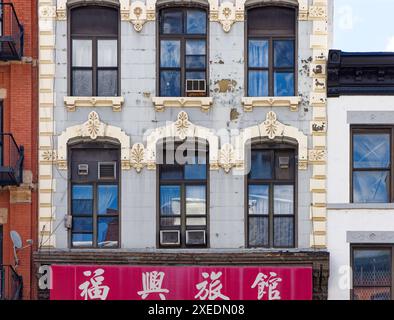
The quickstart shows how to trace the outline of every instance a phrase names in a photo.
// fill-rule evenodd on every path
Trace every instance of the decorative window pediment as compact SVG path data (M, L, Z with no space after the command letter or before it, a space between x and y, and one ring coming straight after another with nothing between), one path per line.
M115 113L116 112L121 111L121 108L124 102L124 97L101 97L103 96L88 97L66 96L64 100L65 105L68 111L75 111L77 107L111 107Z

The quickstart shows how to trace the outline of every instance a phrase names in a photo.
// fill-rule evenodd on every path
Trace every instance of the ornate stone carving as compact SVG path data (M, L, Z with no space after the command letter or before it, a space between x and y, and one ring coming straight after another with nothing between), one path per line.
M71 112L75 111L77 107L112 107L113 111L117 112L121 111L122 106L124 102L124 97L88 97L68 96L64 96L64 102L67 110Z
M56 7L54 6L44 5L46 6L40 6L39 8L39 12L40 18L47 19L52 18L56 18Z
M141 32L145 23L148 21L154 21L156 14L156 0L147 0L145 2L138 0L136 1L132 1L129 8L128 20L133 24L134 28L137 32ZM124 19L126 16L122 16ZM124 15L127 13L123 13Z
M289 107L291 111L297 111L299 105L301 101L301 97L297 96L292 97L246 97L242 98L242 102L244 106L244 111L249 112L253 111L253 108L258 107Z
M204 112L208 112L210 109L213 101L212 97L152 97L152 101L157 112L161 112L165 110L165 108L200 108Z
M266 116L266 120L264 122L264 127L266 134L267 135L269 139L273 139L276 137L278 129L278 124L276 115L273 111L269 111Z
M190 124L187 113L183 111L178 114L178 118L176 122L175 123L176 131L177 129L177 134L181 140L184 140L186 138L187 132L190 126Z
M309 9L309 19L314 20L314 19L318 19L318 20L327 18L327 7L325 6L310 6Z
M130 156L131 165L139 174L146 165L145 158L145 149L144 145L140 143L135 143L137 144L134 144L131 150L131 158Z
M322 149L311 149L313 150L309 150L309 162L314 163L325 163L326 159L326 150Z
M92 140L98 139L97 138L97 136L101 133L102 127L102 123L101 125L99 117L97 113L93 111L93 112L90 113L88 117L88 120L85 124L86 132L87 130L88 134Z
M57 155L55 150L44 150L42 153L42 160L47 161L56 161L57 159Z
M219 6L219 0L209 0L210 6L210 20L219 22L222 26L224 31L228 33L231 29L231 26L237 21L244 21L244 5L246 0L235 0L235 4L229 1L224 1Z
M57 8L56 12L57 20L66 20L67 18L67 8L66 6L67 0L57 0Z
M235 166L235 154L234 149L232 145L228 143L227 143L225 144L224 144L220 151L219 158L219 163L220 167L222 167L226 173L230 172L231 168Z

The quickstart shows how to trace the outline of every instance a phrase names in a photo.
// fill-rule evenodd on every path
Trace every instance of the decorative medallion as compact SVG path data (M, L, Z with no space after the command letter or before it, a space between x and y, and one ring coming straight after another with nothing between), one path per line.
M263 122L263 125L264 123L266 133L269 139L271 139L271 140L275 138L277 134L278 128L277 116L276 115L273 111L271 111L267 113L266 117L266 121Z
M186 138L188 130L190 126L190 124L188 116L186 112L182 111L178 114L177 122L176 120L175 125L175 126L177 134L181 140L184 140Z
M145 159L144 153L145 155L145 150L144 145L140 143L137 143L133 145L131 152L131 165L139 174L144 167L145 165L144 159Z
M230 172L231 168L235 166L235 154L234 149L232 145L228 143L227 143L225 144L224 144L220 151L219 158L219 163L220 167L222 167L226 173Z

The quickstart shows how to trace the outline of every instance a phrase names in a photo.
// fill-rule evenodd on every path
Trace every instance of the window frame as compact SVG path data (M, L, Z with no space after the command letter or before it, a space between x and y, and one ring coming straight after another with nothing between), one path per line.
M393 148L394 144L394 126L384 125L350 125L350 145L349 160L350 158L349 169L350 182L349 195L350 203L358 203L354 201L354 185L353 172L358 172L388 171L389 175L388 198L389 202L364 202L371 204L394 203L394 194L393 190L394 182L394 152ZM354 138L354 134L380 134L385 133L390 135L390 164L389 169L379 168L354 168L353 156Z
M205 95L193 97L193 98L210 97L209 86L209 41L210 39L209 34L210 30L209 25L209 8L206 6L195 4L184 5L180 4L175 6L157 6L157 13L158 17L156 25L156 35L157 33L156 42L156 59L157 63L156 72L156 79L157 97L168 97L161 95L161 71L179 70L180 74L180 97L188 97L186 94L186 74L187 70L191 70L186 68L186 40L205 40L205 69L194 69L190 72L205 72L206 87L206 91ZM183 29L183 33L179 34L162 34L161 26L162 20L162 12L167 11L182 11L183 27L185 28L188 10L197 10L204 11L206 15L206 34L187 34ZM180 40L180 68L170 67L161 67L161 40Z
M245 200L244 204L245 212L245 240L246 248L284 249L293 249L298 247L298 148L290 144L280 143L272 145L264 143L253 143L251 150L265 150L270 151L275 155L275 151L291 151L294 155L294 180L266 179L249 179L249 172L245 176L244 182L245 186L244 188ZM280 215L280 217L293 217L293 238L294 236L293 246L283 247L285 246L274 246L274 185L293 185L293 203L294 215ZM256 245L251 246L249 243L250 225L249 220L250 217L264 217L264 215L249 215L249 185L269 185L269 201L268 224L268 246L260 245L256 246ZM272 167L275 171L275 156L271 160ZM251 162L250 164L250 170L251 168Z
M198 140L193 142L197 148L202 146L206 148L206 179L172 179L162 180L160 178L161 170L161 166L166 164L165 163L156 165L156 179L157 183L156 192L156 206L157 210L156 219L156 247L162 249L197 249L210 248L210 190L209 147L208 142L200 142ZM181 202L180 206L181 210L180 216L174 216L180 218L180 226L165 227L162 229L161 222L160 193L160 186L180 186L180 194ZM205 228L192 225L187 228L186 221L187 217L186 212L186 187L191 185L192 186L197 186L204 185L206 192L206 215L192 215L192 218L206 218L206 223ZM186 245L186 230L205 230L205 237L206 245ZM160 239L160 231L164 230L176 230L180 232L180 245L162 245ZM175 150L181 142L175 142ZM161 152L165 153L167 149L163 148ZM166 142L164 140L161 145L165 146ZM184 165L180 165L184 170Z
M245 7L244 42L244 67L245 97L255 97L249 95L249 71L268 71L268 93L267 97L285 97L283 96L274 96L275 88L274 74L276 70L284 72L288 70L292 69L294 77L294 96L298 96L298 21L298 7L283 4L268 4L264 5L258 4ZM249 36L249 11L261 8L268 8L272 7L294 9L294 35L284 35L258 36ZM294 64L293 68L278 67L274 67L274 47L273 43L277 40L292 40L294 43ZM268 68L253 67L249 67L249 40L268 40Z
M75 96L73 93L73 70L92 70L92 95L87 97L105 97L98 95L98 70L117 70L117 75L116 80L117 84L116 97L120 96L121 90L121 26L120 11L118 6L114 6L108 5L91 3L93 4L87 4L88 7L101 7L116 10L118 15L117 26L118 33L116 37L108 34L107 35L93 36L88 34L84 35L80 34L73 36L71 32L72 18L72 11L81 7L81 5L70 6L68 9L69 21L67 27L68 34L67 38L68 46L67 53L68 51L68 65L67 69L68 77L68 92L69 96ZM99 40L117 40L117 67L98 67L98 58L97 49ZM92 67L74 67L72 58L73 54L73 40L92 40Z

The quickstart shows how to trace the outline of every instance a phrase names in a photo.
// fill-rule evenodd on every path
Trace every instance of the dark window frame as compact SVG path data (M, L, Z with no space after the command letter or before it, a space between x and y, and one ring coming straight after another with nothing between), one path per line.
M280 144L252 143L252 150L263 150L272 151L275 156L275 151L285 151L292 152L294 156L294 180L274 179L276 178L268 179L249 179L250 174L249 172L245 177L245 242L247 248L259 248L290 249L298 247L298 177L298 148L291 144L284 143ZM281 217L293 217L293 245L288 247L280 246L274 246L274 185L293 185L293 203L294 215L278 215ZM269 201L268 224L268 245L250 245L249 240L250 228L249 217L267 217L264 215L249 215L249 185L269 185ZM275 157L271 157L271 164L272 168L275 172Z
M275 97L275 84L274 77L275 71L284 72L292 72L294 79L294 96L297 96L298 86L298 11L298 7L275 4L269 4L267 5L256 5L247 7L245 10L245 53L245 96L250 97L254 97L249 95L249 71L268 71L268 97ZM275 8L286 8L294 10L294 33L285 35L275 35L249 36L250 32L249 17L249 12L254 9ZM274 67L274 41L278 40L286 40L293 41L294 51L294 65L292 68L286 67ZM264 40L268 41L268 67L249 67L249 40Z
M180 71L180 97L187 97L186 92L186 72L205 72L206 88L205 87L206 93L200 97L209 97L209 19L209 10L206 6L190 5L184 6L180 5L167 7L167 6L158 8L157 38L157 81L156 88L157 86L157 95L161 98L161 71ZM186 34L185 28L181 34L162 34L162 13L166 11L182 11L183 27L186 28L187 16L187 10L193 11L194 10L204 11L206 15L206 34ZM205 40L205 69L186 69L186 40ZM180 67L161 67L161 40L180 40Z
M350 185L350 191L349 189L350 197L350 203L354 203L354 194L353 173L357 172L389 171L389 175L388 198L390 203L394 202L394 192L393 188L394 184L394 152L393 148L394 144L394 126L382 125L350 125L350 155L349 157L350 161L349 165ZM354 164L353 160L354 134L380 134L385 133L390 135L390 151L391 149L390 158L390 169L376 168L354 168L353 164ZM372 204L375 202L367 202Z

